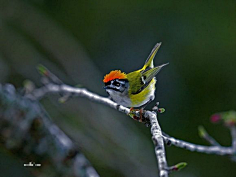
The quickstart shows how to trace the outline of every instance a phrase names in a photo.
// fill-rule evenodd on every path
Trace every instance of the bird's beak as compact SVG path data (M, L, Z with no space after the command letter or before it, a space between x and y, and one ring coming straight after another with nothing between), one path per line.
M109 85L105 86L104 85L104 89L114 89Z

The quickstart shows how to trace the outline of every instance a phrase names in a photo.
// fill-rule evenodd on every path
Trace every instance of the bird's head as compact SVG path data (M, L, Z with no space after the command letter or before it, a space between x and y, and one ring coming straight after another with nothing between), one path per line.
M128 86L128 84L127 75L123 72L122 72L119 70L115 70L113 71L112 71L104 77L103 81L105 85L104 89L106 89L106 90L110 95L110 93L116 91L114 92L119 92L121 93L125 91Z

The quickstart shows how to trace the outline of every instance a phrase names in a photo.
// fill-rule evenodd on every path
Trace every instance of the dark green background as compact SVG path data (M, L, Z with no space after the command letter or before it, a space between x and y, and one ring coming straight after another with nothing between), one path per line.
M43 64L60 77L65 82L72 85L80 84L92 91L106 96L102 82L103 76L111 70L120 69L126 73L141 68L155 43L162 41L162 45L155 59L156 66L167 62L171 63L159 73L157 86L156 99L166 111L159 119L163 131L175 137L194 143L208 145L198 136L197 127L202 124L222 145L229 146L231 142L230 134L225 126L210 124L209 117L216 112L231 110L236 108L236 49L236 2L232 0L222 1L217 0L207 1L196 0L188 1L143 1L105 1L53 0L13 0L9 1L0 0L0 83L10 82L18 88L22 86L25 79L29 79L40 86L40 77L35 68L39 63ZM81 98L71 100L64 104L59 104L55 95L41 101L55 122L79 144L81 150L94 166L101 176L110 177L152 177L157 176L157 168L153 145L151 140L150 129L107 107ZM236 163L231 161L226 157L191 152L174 147L166 147L169 166L185 160L188 164L187 168L179 172L170 175L174 177L233 177L236 173ZM15 176L5 169L8 163L12 163L11 168L17 177L20 171L28 173L19 160L10 157L5 159L6 154L2 153L0 157L0 171L4 172L1 176ZM154 101L149 107L153 107Z

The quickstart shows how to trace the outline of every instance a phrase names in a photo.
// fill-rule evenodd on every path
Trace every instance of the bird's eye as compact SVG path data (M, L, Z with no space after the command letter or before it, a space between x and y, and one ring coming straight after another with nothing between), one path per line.
M118 87L120 86L120 83L119 82L115 82L114 85Z

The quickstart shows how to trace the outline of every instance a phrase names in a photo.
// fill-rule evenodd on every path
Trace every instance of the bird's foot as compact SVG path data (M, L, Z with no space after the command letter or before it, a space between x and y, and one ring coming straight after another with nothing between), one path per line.
M128 115L135 120L140 122L145 123L145 124L147 127L151 124L150 123L149 119L148 119L143 116L144 110L143 108L139 109L134 109L132 106L130 109L130 113ZM137 110L139 113L139 115L137 115Z
M132 106L130 109L130 113L128 115L132 118L137 121L142 122L142 119L143 109L134 109ZM139 115L138 116L137 111L139 111Z

